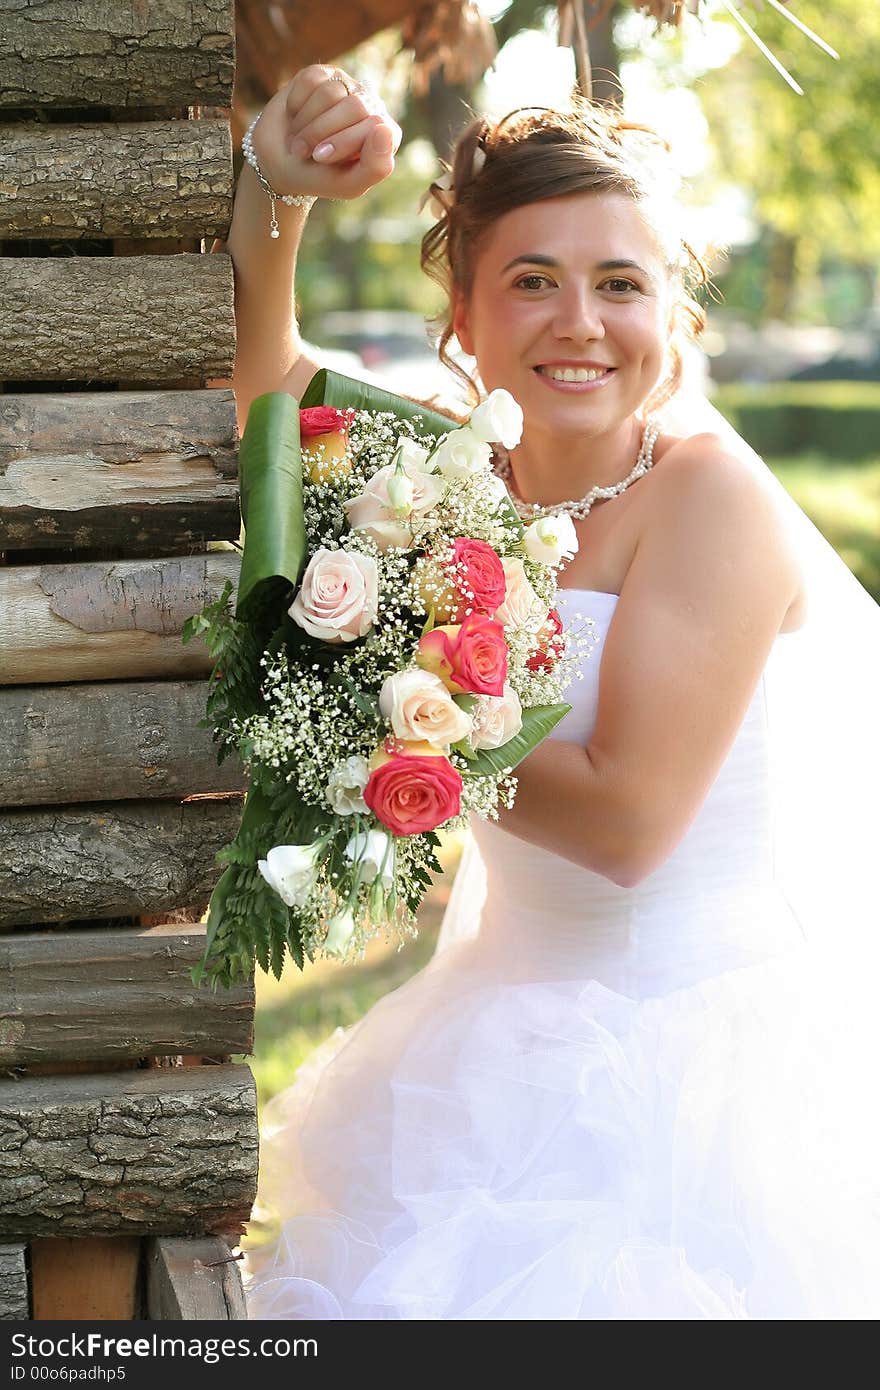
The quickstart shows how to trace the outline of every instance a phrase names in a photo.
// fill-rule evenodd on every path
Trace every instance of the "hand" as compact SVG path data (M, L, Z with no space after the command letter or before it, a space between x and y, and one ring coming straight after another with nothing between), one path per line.
M385 179L394 169L394 156L403 134L378 97L337 68L314 64L302 70L271 98L253 132L254 149L264 175L278 194L308 194L335 199L354 199Z

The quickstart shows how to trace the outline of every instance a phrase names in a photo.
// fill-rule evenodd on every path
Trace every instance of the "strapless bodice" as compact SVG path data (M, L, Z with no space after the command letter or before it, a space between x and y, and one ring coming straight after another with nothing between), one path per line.
M800 927L773 878L773 841L764 678L762 674L731 749L689 830L664 864L633 887L625 887L514 836L491 822L472 820L472 831L485 867L487 897L480 928L481 948L507 958L509 967L532 978L592 974L612 988L641 997L758 960L802 942ZM586 745L595 724L603 648L619 595L590 590L566 589L560 595L560 612L565 624L592 618L594 647L581 661L581 678L573 680L564 697L573 707L549 736ZM779 634L776 644L785 643L788 634Z

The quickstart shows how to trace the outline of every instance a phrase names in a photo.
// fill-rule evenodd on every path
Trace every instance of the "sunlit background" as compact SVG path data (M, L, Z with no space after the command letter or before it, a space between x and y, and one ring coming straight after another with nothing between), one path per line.
M617 68L625 113L652 126L670 142L687 189L694 243L711 253L716 291L701 352L690 365L716 403L762 455L875 597L880 598L880 331L876 271L880 240L880 86L876 79L880 34L880 5L862 0L793 0L790 9L841 53L836 62L768 5L741 4L741 10L804 90L798 96L723 9L709 0L700 19L688 15L681 29L662 28L627 4L613 4L602 47L590 41L598 78L603 75L598 53L610 53ZM449 149L450 112L461 125L468 107L500 117L516 106L563 102L576 77L573 51L558 44L558 7L520 0L504 5L482 0L481 15L493 25L499 53L488 73L469 78L435 69L415 91L413 53L397 27L376 34L351 53L325 55L380 91L405 132L394 176L356 203L316 203L309 220L296 287L303 336L325 363L349 375L376 379L403 394L452 400L459 389L431 348L425 321L440 308L436 292L419 270L418 247L431 218L416 211L420 196ZM291 1080L298 1064L334 1029L354 1022L377 998L406 979L431 953L459 847L452 839L443 848L448 869L426 905L420 939L400 952L379 941L357 967L319 963L301 975L291 964L282 982L259 976L256 1073L261 1103Z

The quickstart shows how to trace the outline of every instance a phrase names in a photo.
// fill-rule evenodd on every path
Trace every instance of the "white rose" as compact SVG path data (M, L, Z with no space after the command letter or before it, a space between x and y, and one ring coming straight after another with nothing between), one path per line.
M376 472L367 484L364 492L344 504L351 527L357 530L363 530L372 537L383 554L391 545L409 549L413 540L412 530L405 519L397 517L388 490L388 484L395 471L394 465L387 465ZM407 517L419 516L431 510L446 494L446 485L440 478L417 469L407 473L413 485L413 494Z
M333 916L329 922L326 936L323 943L323 947L326 952L341 958L345 955L355 929L355 921L351 910L346 908Z
M492 391L484 402L477 406L470 416L469 425L471 430L481 439L489 443L499 443L509 450L520 444L523 428L523 413L521 407L511 394L503 389L497 389Z
M505 599L494 615L495 620L512 629L527 628L537 630L546 615L546 606L537 594L526 576L523 561L517 557L502 557L502 565L504 570L506 586Z
M263 878L279 895L289 907L299 907L304 905L314 884L317 871L317 857L321 848L316 845L278 845L269 850L265 859L259 859L257 866Z
M408 471L421 471L429 473L434 471L434 462L428 463L428 450L407 435L402 435L398 438L397 446L404 469Z
M414 499L414 487L411 477L404 471L394 471L388 481L387 490L389 501L395 513L402 516L409 515Z
M440 678L434 674L419 669L399 672L385 678L379 698L380 712L390 721L395 737L408 741L425 741L439 747L457 742L470 734L471 718L454 701Z
M506 681L501 697L481 696L473 711L473 729L470 742L475 750L501 748L522 729L522 705L516 692Z
M353 835L346 845L345 854L350 863L361 861L362 880L369 885L377 879L388 849L387 861L381 876L381 884L388 889L394 884L394 847L390 835L383 831L372 830Z
M530 558L545 565L557 565L563 557L572 558L578 549L578 541L572 520L565 512L548 516L542 517L529 525L524 534L523 545Z
M466 425L448 433L442 438L432 458L437 471L446 479L463 479L486 470L491 466L492 452L490 445L475 435Z
M336 814L344 816L360 813L366 813L368 809L361 795L370 775L366 759L360 756L354 755L335 764L330 773L325 791L327 801Z
M509 498L508 490L504 482L497 474L491 473L486 480L486 491L489 499L495 508L499 506Z
M301 586L288 611L293 620L311 635L330 643L351 642L367 634L376 620L378 609L378 568L374 558L354 552L321 549L311 558L302 578Z

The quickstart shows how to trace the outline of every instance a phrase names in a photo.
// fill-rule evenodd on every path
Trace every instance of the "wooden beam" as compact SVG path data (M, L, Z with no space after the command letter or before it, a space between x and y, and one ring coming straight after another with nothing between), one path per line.
M255 1085L248 1066L230 1065L42 1077L0 1082L0 1238L30 1236L163 1235L240 1235L249 1217L256 1191L258 1140Z
M190 969L203 957L208 935L204 925L164 925L160 926L67 931L17 932L0 938L0 1070L48 1062L156 1056L251 1054L253 1047L254 981L216 992L191 984Z
M202 797L179 801L97 803L92 806L17 810L0 813L0 929L26 925L164 913L190 907L204 911L223 868L215 861L216 852L235 837L241 819L243 799L235 795Z
M0 258L0 357L4 381L121 381L160 383L182 377L205 380L231 377L235 346L234 291L231 257L219 251L210 255L15 257Z
M231 136L227 120L137 122L130 124L68 124L23 123L6 127L0 150L0 239L28 238L33 239L226 237L230 223L233 193Z
M219 595L227 578L236 585L241 557L229 552L160 559L0 567L0 685L130 678L206 677L213 665L205 643L199 637L185 645L179 640L185 620Z
M241 1277L236 1259L231 1255L229 1245L221 1238L200 1238L192 1239L160 1237L145 1240L146 1298L148 1319L161 1321L174 1320L209 1321L248 1320Z
M141 1241L136 1235L92 1238L35 1238L30 1243L33 1295L33 1320L64 1321L128 1321L138 1318L140 1298L139 1282Z
M36 6L16 0L0 0L0 107L154 107L201 104L230 106L235 58L233 5L230 0L152 0L112 0L43 0Z

